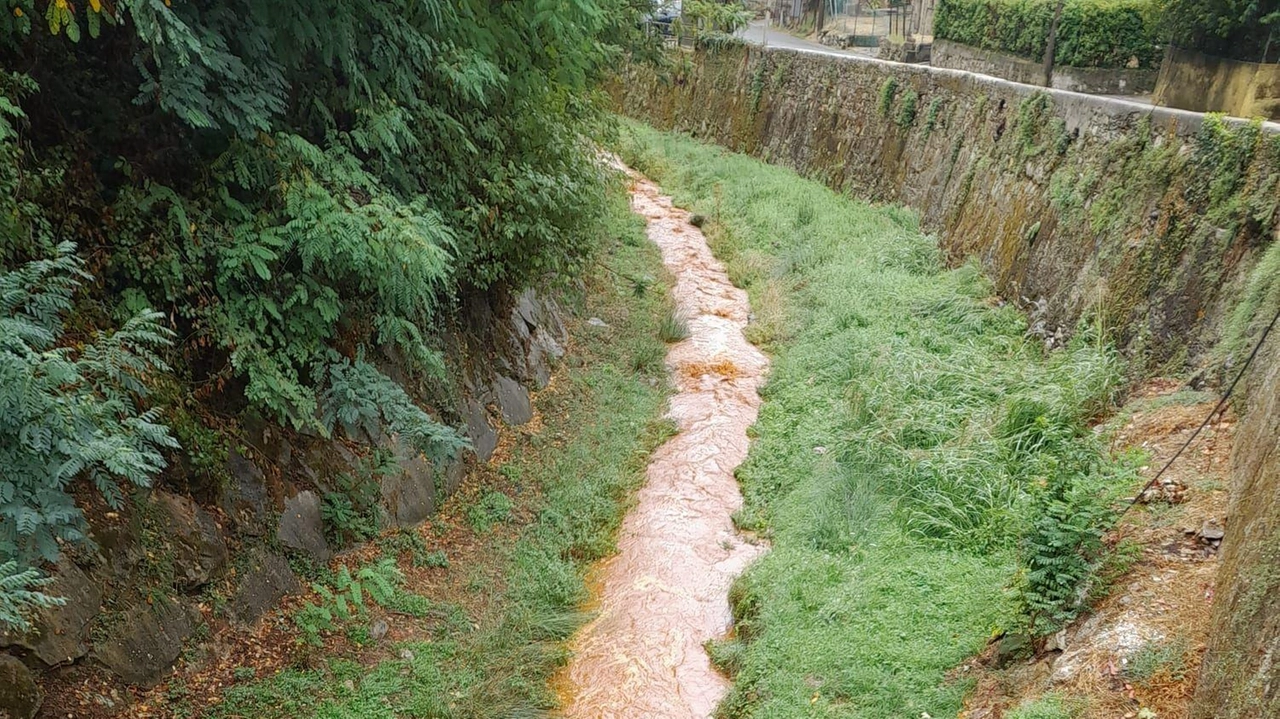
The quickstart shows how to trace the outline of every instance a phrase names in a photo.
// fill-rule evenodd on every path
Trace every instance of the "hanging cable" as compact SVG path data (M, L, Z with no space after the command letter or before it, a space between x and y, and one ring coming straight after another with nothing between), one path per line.
M1247 370L1258 354L1268 335L1280 319L1280 308L1265 329L1264 329L1246 360L1220 400L1192 434L1154 476L1134 496L1125 507L1115 518L1113 526L1137 503L1148 490L1152 488L1171 466L1193 442L1210 422L1214 416L1221 412Z

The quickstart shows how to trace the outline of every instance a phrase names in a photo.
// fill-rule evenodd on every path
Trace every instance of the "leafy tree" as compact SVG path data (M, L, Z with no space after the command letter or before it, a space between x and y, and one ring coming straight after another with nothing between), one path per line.
M0 13L0 65L27 72L7 94L16 129L0 145L18 168L12 194L33 207L20 215L26 226L55 226L104 258L102 295L120 314L151 305L173 318L183 342L181 368L192 385L233 387L235 397L288 425L322 430L332 368L357 356L394 353L418 380L442 371L438 333L460 296L576 273L588 262L603 204L604 180L589 139L604 122L593 81L643 36L635 22L647 6L639 0L540 0L522 3L422 0L172 0L122 0L74 5L57 0L7 0L11 13ZM13 243L0 256L29 257L39 242Z
M1166 0L1159 13L1174 44L1214 54L1258 62L1276 62L1280 55L1280 0Z
M466 294L518 288L533 281L574 276L590 259L604 202L605 176L595 159L592 136L607 124L594 88L596 79L628 51L653 52L636 20L649 8L646 0L534 0L523 2L412 0L3 0L0 4L0 213L0 463L0 560L17 562L0 577L0 618L9 621L38 602L39 577L22 568L84 538L83 519L67 489L82 477L115 507L129 485L146 486L164 465L163 450L177 446L155 409L140 406L149 383L164 372L193 399L216 405L226 415L253 408L285 425L330 434L380 424L435 459L454 455L464 443L456 431L433 420L409 393L443 371L441 331ZM395 383L377 367L392 357L408 379Z

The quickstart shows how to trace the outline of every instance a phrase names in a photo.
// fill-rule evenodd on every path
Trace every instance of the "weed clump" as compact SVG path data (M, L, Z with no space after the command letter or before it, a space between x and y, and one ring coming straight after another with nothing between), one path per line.
M680 313L673 309L664 316L658 328L658 337L665 343L670 344L679 342L689 337L689 328L687 319Z

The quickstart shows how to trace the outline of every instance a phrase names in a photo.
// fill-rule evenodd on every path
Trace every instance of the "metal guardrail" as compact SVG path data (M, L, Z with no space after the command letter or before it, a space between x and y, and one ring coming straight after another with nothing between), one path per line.
M649 20L644 23L646 30L651 36L660 37L664 46L670 48L679 47L692 50L696 45L697 33L693 30L686 28L674 18L670 20Z

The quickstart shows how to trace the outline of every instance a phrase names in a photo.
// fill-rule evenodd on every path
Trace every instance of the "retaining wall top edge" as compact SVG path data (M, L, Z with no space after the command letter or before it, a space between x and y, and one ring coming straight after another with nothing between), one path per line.
M1153 120L1182 134L1191 134L1199 129L1208 113L1177 109L1109 96L1103 96L1021 83L970 71L901 62L833 51L746 45L746 51L798 56L819 56L841 62L879 67L891 67L915 75L952 78L972 83L976 86L1026 95L1043 92L1067 108L1097 111L1109 116L1119 118L1140 114L1150 115ZM1261 125L1263 131L1269 134L1280 134L1280 122L1264 121ZM1251 123L1251 119L1227 116L1225 121L1235 125Z

